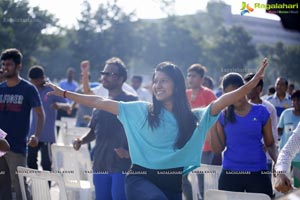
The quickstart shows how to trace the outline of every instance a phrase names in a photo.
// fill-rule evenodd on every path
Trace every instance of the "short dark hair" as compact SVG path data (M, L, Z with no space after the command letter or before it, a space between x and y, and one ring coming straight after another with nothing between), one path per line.
M286 86L288 87L288 82L287 78L283 77L279 77L276 79L276 83L280 80L284 80Z
M35 79L43 77L45 73L44 74L44 70L42 66L36 65L31 67L30 68L28 73L28 77L31 79Z
M295 89L295 87L294 83L290 83L289 86L289 88L291 88Z
M10 48L5 50L1 53L1 61L4 60L12 59L13 60L15 64L21 64L22 62L23 55L22 54L18 49L14 48Z
M135 74L132 78L132 79L136 79L140 82L144 81L143 80L142 76L136 75Z
M195 63L197 64L192 64L188 69L187 71L189 72L193 71L200 75L200 77L204 77L204 76L207 71L206 67L201 65L202 64Z
M272 94L273 94L277 91L276 90L274 86L270 86L268 89L268 92Z
M120 58L116 57L111 57L113 58L108 59L105 64L108 65L113 65L117 67L118 68L119 76L124 78L123 82L125 82L127 79L127 71L126 66L122 60Z
M248 73L244 76L244 80L247 82L251 80L255 75L256 74L251 72L249 73ZM263 89L264 83L263 79L260 79L259 83L256 85L256 87L261 86L261 89Z
M212 89L213 91L214 85L214 81L212 77L208 76L204 76L204 81L203 85L204 85L210 89Z
M297 90L292 93L291 98L292 100L298 98L296 99L300 99L300 90Z

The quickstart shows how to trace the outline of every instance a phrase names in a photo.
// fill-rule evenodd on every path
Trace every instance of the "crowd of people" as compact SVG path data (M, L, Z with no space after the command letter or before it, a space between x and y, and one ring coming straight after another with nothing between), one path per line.
M67 78L55 85L48 80L44 67L36 65L29 68L27 78L21 77L22 55L18 49L6 49L1 53L0 116L0 129L7 133L0 137L0 199L11 200L14 192L17 199L22 199L17 172L17 166L25 166L38 170L38 152L41 152L41 168L51 172L52 168L50 145L56 142L56 129L55 122L63 116L76 117L76 127L89 127L90 131L73 141L74 152L84 145L89 144L93 166L93 179L96 199L175 199L192 199L191 186L186 175L201 164L222 165L222 170L217 187L221 190L262 193L274 198L274 188L284 193L300 186L300 147L299 143L300 125L300 91L284 77L278 77L273 88L273 93L262 95L263 87L263 76L268 63L267 58L263 59L258 71L244 75L232 72L225 75L221 83L222 93L214 91L214 80L206 75L207 68L198 63L188 66L186 79L178 66L170 62L159 63L154 71L150 90L143 87L143 75L132 75L130 84L126 83L128 76L126 66L120 58L114 57L107 60L97 82L90 82L90 63L86 60L80 63L81 80L79 84L74 77L76 69L68 67ZM203 174L198 174L199 189L203 199ZM289 172L291 167L293 172L291 184ZM272 176L276 177L274 186L271 180ZM90 143L95 140L95 145L91 147ZM31 196L28 189L26 195Z

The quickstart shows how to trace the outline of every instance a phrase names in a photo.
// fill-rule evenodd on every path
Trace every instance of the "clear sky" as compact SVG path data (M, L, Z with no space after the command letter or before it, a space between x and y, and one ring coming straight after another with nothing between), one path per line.
M56 16L59 20L60 25L70 27L77 23L76 19L80 18L81 6L83 0L29 0L31 6L38 6L42 9L48 10L48 11ZM160 9L159 4L159 0L119 0L120 6L124 8L124 10L129 12L135 10L139 18L160 18L165 16L163 12ZM177 0L174 7L175 13L179 15L192 14L200 10L205 10L206 5L209 0ZM232 14L239 14L242 3L244 1L252 5L257 2L258 3L266 3L267 0L223 0L228 4L232 6ZM251 16L267 18L278 19L275 15L266 14L264 9L256 9L251 15ZM88 0L92 6L92 10L96 10L100 4L108 0Z

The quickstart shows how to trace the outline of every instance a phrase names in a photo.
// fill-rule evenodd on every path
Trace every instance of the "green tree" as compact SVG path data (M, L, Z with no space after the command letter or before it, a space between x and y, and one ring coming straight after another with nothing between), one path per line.
M215 66L223 72L227 73L229 71L233 71L230 69L235 69L239 72L248 72L243 68L246 66L247 62L257 57L258 55L255 46L251 42L251 37L242 27L236 26L232 26L234 27L220 29L219 34L215 39L214 45L210 47L209 51L210 55L211 63L214 63Z
M270 65L269 70L269 75L275 79L278 76L282 76L286 77L291 81L296 82L300 85L300 77L299 79L300 70L299 66L300 60L300 47L299 45L289 46L285 46L283 43L279 42L277 44L273 46L265 45L261 45L259 48L260 53L265 56L268 57Z
M68 38L70 39L69 48L72 50L73 58L72 64L78 66L80 62L85 59L90 60L92 67L92 75L94 79L99 75L99 71L104 65L105 60L113 56L118 56L126 62L132 55L132 51L134 50L133 43L133 30L131 21L134 17L134 13L127 14L117 5L118 1L114 0L101 4L94 14L93 12L92 14L90 5L88 1L84 1L80 20L78 20L79 28L68 31Z
M184 68L187 68L191 64L199 61L202 57L202 50L195 38L193 38L191 32L187 29L184 26L177 18L173 17L169 17L164 23L162 27L161 48L162 53L161 54L163 60L169 60L173 61Z
M69 47L70 39L68 35L60 34L43 34L43 38L42 41L36 50L31 55L35 58L32 64L42 65L45 69L46 75L52 80L56 79L57 80L61 79L61 78L65 77L66 72L66 68L72 66L74 67L74 63L73 62L74 58L72 52L73 52ZM78 62L76 66L78 66Z
M32 54L37 48L42 41L42 31L48 27L55 25L56 19L50 14L47 11L41 10L37 7L30 8L26 0L24 1L6 0L2 0L0 3L0 34L1 38L0 49L12 48L12 47L20 49L23 54L24 58L23 65L23 71L27 72L27 69L31 63L33 59L31 56Z

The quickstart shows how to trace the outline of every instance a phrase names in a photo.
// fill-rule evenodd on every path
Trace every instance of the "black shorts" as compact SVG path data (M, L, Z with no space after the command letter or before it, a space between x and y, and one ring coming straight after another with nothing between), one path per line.
M243 171L237 171L225 170L223 169L220 175L219 180L218 189L221 190L240 192L241 192L263 193L269 195L271 199L273 197L273 193L272 184L268 174L270 173L267 171L259 171L255 172Z

